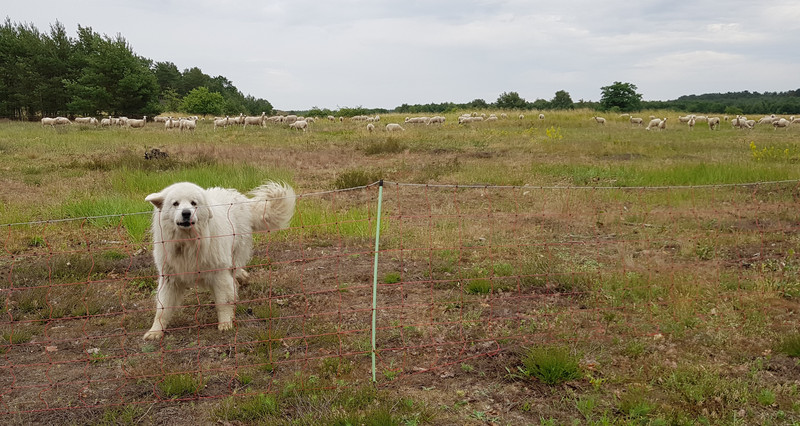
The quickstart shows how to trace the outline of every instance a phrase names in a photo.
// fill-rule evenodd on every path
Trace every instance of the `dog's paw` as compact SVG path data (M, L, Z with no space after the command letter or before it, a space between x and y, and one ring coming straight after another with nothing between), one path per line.
M223 322L219 323L218 328L220 331L231 330L233 327L233 322L231 321L227 321L229 322Z
M164 334L165 333L161 330L151 330L146 333L143 337L144 340L158 340L162 338Z

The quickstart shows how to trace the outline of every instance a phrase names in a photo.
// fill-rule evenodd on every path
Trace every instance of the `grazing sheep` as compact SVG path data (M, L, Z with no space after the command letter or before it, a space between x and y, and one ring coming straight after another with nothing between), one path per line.
M53 120L51 126L60 125L71 125L72 123L68 118L64 117L58 117L51 119Z
M372 133L374 131L375 127L373 123L368 123L366 127L369 132Z
M793 116L790 120L790 123L794 124L799 123L800 123L800 117L794 118Z
M394 123L388 123L385 128L387 132L401 131L405 131L405 130L400 124Z
M165 116L157 116L153 118L153 121L156 123L165 123L169 117Z
M115 124L121 127L126 126L127 124L128 118L123 116L124 117L121 117L117 118Z
M112 117L109 116L108 118L103 118L100 122L100 126L102 127L111 126L113 123Z
M658 125L659 130L665 130L666 128L666 126L667 118L664 118Z
M689 121L693 116L694 115L688 115L684 116L679 116L678 118L680 123L688 123Z
M430 119L429 117L423 117L412 117L411 118L407 117L405 119L405 123L414 124L428 124L428 123Z
M489 116L489 117L484 120L486 121L497 121L497 117L495 116Z
M646 128L648 131L652 129L653 128L658 128L661 123L662 120L658 118L654 118L652 119L651 119L647 127Z
M284 115L282 122L289 124L293 124L294 122L298 121L298 119L297 115L286 115L285 117Z
M506 113L501 113L500 116L501 119L505 119L509 117L508 116Z
M188 119L180 119L179 123L179 127L181 131L185 130L194 131L196 128L196 119L186 118Z
M774 121L778 120L774 113L769 116L765 116L758 120L757 124L773 124Z
M173 117L168 117L168 119L165 123L165 129L181 128L180 127L180 121L172 118Z
M289 127L297 130L301 130L305 132L308 126L308 122L304 120L297 120L290 124Z
M783 118L780 118L775 120L772 123L773 127L777 130L777 128L788 128L791 123L792 122Z
M264 111L260 116L247 116L243 118L243 126L245 129L247 125L256 125L263 126L264 121L266 116Z
M85 124L97 126L98 122L94 117L76 117L73 121L77 124Z
M429 125L432 124L442 124L445 122L446 118L442 116L433 116L435 117L431 117L427 124Z
M708 123L710 130L718 130L719 128L720 122L720 118L718 117L709 117L708 119Z
M597 116L593 117L597 124L605 125L606 121L606 119L602 117L598 117Z
M229 117L227 116L224 118L215 118L214 123L214 128L212 128L216 131L217 127L221 127L225 128L228 126L229 122Z
M520 121L521 120L525 118L524 114L520 114L519 117Z
M738 116L734 119L730 121L733 127L741 129L744 128L752 128L747 122L747 121L746 117L741 116L737 115Z
M331 122L335 121L335 117L331 115L328 115L327 117L328 121L333 121Z
M638 118L631 116L630 121L631 124L633 125L637 125L641 127L643 124L643 120L642 118Z
M538 117L540 119L538 120L543 120L545 119L545 115L542 113L540 113Z
M41 123L43 127L47 125L49 125L52 127L54 126L55 122L55 118L51 118L45 117L41 119Z
M127 122L127 126L130 128L141 128L145 127L146 123L147 116L144 116L143 119L139 120L135 119L128 119Z

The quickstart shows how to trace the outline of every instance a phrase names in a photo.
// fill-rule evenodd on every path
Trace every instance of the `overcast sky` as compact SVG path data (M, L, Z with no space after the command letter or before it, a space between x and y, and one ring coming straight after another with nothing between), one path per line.
M30 22L46 33L56 20L64 24L70 37L77 37L77 24L111 36L121 33L138 55L157 61L171 61L181 70L196 66L209 76L225 75L244 93L269 100L277 110L302 110L314 107L336 109L343 107L393 108L399 105L450 102L464 103L479 98L493 103L501 93L514 91L527 100L552 99L557 90L566 90L574 100L600 100L600 88L616 81L634 83L645 100L667 100L690 94L737 91L783 91L800 89L800 0L743 1L577 0L534 1L512 0L457 1L317 0L252 0L66 1L37 0L33 1L3 1L2 12L14 22Z

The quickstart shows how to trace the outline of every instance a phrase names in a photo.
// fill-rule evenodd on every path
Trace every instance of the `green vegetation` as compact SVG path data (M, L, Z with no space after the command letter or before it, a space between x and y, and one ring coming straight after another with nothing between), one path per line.
M573 355L568 348L557 346L538 346L529 349L522 360L523 367L521 371L525 376L535 378L548 385L556 385L565 382L581 378L581 371L579 365L579 359Z

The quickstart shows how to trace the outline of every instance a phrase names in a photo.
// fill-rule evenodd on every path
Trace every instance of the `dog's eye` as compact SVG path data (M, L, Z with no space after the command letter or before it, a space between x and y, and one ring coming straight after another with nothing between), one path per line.
M198 204L194 201L192 201L191 204L192 206L196 206Z
M179 207L179 202L177 201L176 200L173 204L173 206L177 207L178 205Z

